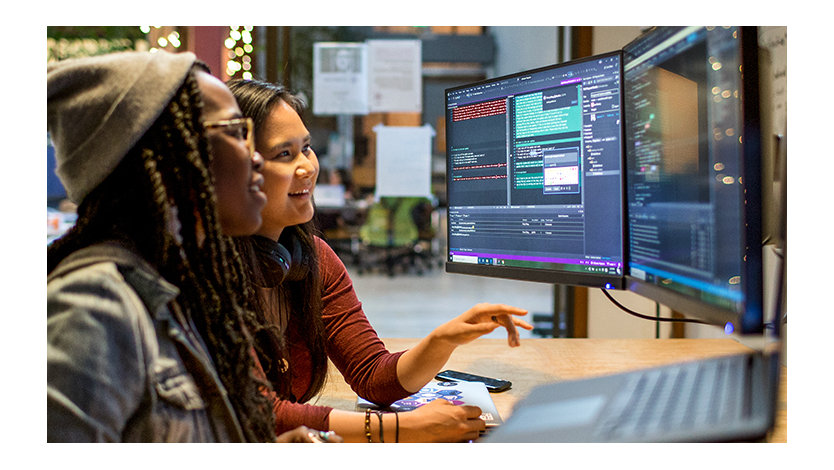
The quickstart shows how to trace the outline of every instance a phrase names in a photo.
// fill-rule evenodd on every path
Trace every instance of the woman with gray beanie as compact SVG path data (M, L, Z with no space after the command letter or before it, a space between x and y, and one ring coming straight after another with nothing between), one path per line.
M48 128L56 148L57 170L70 198L79 205L76 226L48 247L47 322L47 441L275 441L275 435L267 383L257 371L250 332L262 334L245 299L252 297L239 257L229 236L252 234L261 223L260 212L266 200L262 189L262 157L254 152L251 121L242 117L231 92L190 54L128 52L59 62L47 66Z

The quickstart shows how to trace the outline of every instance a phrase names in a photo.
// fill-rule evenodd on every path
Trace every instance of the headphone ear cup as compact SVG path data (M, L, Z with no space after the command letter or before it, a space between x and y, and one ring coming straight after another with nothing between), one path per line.
M259 265L264 278L262 287L274 287L280 285L289 273L292 263L292 258L288 250L281 244L267 238L256 235L251 236Z
M303 249L302 244L298 237L294 236L293 235L291 244L292 246L292 253L287 273L285 279L292 281L302 280L306 273L302 263L303 257Z
M290 253L282 244L278 243L275 247L273 252L273 256L279 271L280 271L280 275L275 276L277 282L276 285L281 283L287 278L291 271L293 263L293 258Z

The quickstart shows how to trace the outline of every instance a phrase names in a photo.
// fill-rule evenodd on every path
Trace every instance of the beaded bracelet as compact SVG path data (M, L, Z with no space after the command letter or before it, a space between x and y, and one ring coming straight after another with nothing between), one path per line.
M370 415L371 411L370 409L366 409L365 414L364 427L365 435L369 443L373 442L372 441L371 437L370 424Z

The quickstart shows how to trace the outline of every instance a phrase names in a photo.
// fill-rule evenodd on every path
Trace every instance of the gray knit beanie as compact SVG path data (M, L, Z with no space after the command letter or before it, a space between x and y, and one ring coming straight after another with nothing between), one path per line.
M47 113L48 129L56 149L56 172L64 185L71 200L78 204L116 168L122 159L161 114L183 82L197 57L189 52L175 54L164 52L126 52L55 62L48 65L47 78Z

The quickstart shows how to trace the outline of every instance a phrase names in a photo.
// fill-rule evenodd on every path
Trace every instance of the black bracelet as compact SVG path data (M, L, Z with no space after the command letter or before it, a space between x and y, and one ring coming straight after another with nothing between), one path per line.
M382 419L383 413L380 411L376 411L376 413L379 423L379 430L380 442L384 444L383 431L383 417Z
M399 421L398 412L394 412L396 420L396 425L395 442L398 443L399 443Z
M370 409L366 409L365 414L364 427L365 435L369 443L372 442L371 436L370 425L370 415L371 411Z

